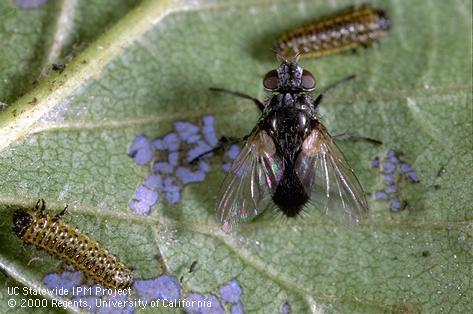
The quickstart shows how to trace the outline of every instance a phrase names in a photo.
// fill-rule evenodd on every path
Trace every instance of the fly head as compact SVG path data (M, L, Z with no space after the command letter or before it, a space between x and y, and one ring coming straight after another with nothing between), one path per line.
M297 61L291 60L292 61L283 60L277 69L272 70L267 73L263 81L263 85L267 90L282 93L290 93L292 94L307 91L311 91L315 89L316 83L315 79L311 72L300 67Z

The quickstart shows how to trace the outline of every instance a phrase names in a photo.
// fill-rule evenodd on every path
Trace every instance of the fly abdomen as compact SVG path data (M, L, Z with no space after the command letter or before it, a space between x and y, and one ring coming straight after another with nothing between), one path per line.
M279 182L273 195L272 198L274 202L281 210L285 215L289 217L293 217L297 216L308 201L309 197L292 166L288 168L290 169L286 168L283 176Z

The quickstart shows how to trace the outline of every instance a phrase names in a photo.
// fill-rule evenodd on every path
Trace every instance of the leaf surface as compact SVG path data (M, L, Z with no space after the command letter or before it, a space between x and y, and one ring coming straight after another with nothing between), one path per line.
M0 266L7 274L0 279L12 286L43 287L43 275L59 271L59 261L22 244L11 231L11 219L14 208L32 206L39 197L44 198L54 213L69 203L71 213L64 218L104 245L132 267L137 279L155 278L165 271L179 279L196 259L200 267L182 284L185 291L218 294L218 287L236 277L243 288L242 303L246 312L278 313L287 302L295 313L323 311L332 312L473 312L472 266L473 250L472 95L471 2L391 1L378 3L391 17L393 28L380 45L366 50L302 62L316 77L320 88L353 73L358 77L329 94L322 105L321 118L332 135L346 131L382 140L381 147L362 142L339 143L368 195L371 215L354 231L334 224L311 207L306 217L285 220L269 211L228 235L222 232L215 218L215 196L223 177L216 158L204 183L185 186L180 204L172 206L163 201L153 206L151 216L139 216L128 209L136 189L147 176L149 168L136 165L127 153L136 136L143 134L155 139L171 131L175 120L197 122L205 115L215 115L218 135L242 137L250 131L258 119L257 109L249 101L206 91L211 86L233 89L264 99L261 77L277 64L269 48L281 33L309 20L351 5L347 0L320 4L313 1L121 1L114 11L111 1L77 2L73 12L64 12L64 4L52 4L33 10L19 10L13 1L1 4L4 17L0 25L0 38L8 42L0 53L1 101L8 104L0 113L0 187L1 242ZM399 182L401 197L409 202L406 210L391 214L388 203L375 201L372 195L383 187L383 177L369 165L373 156L384 156L390 147L402 153L420 177L420 183ZM51 64L70 56L65 72L41 72ZM57 24L66 15L67 40L58 43ZM8 300L6 284L1 286L0 297ZM0 309L9 310L5 302L1 302Z

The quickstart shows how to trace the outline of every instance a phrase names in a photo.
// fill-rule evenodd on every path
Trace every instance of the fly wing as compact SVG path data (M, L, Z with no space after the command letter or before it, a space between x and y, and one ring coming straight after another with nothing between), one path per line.
M250 220L267 208L271 201L272 192L276 187L282 175L282 163L276 155L276 151L274 143L272 139L265 131L256 129L250 136L245 145L233 163L230 171L227 175L223 182L220 198L217 209L217 215L223 226L223 230L227 232L234 225L240 222Z
M310 135L305 139L299 156L296 162L296 172L313 203L336 222L348 225L356 225L367 212L368 208L363 189L362 188L352 169L346 161L342 153L335 144L323 125L317 122Z

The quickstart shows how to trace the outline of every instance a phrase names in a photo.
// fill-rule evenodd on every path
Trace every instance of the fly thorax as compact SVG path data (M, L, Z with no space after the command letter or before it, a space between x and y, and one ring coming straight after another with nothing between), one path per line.
M284 94L284 95L282 103L284 107L293 107L294 105L294 98L292 94L288 93Z
M313 101L312 97L306 94L300 93L302 94L297 95L296 99L294 101L294 108L305 112L310 115L314 115L315 114L313 108Z
M306 112L302 111L300 111L298 115L298 119L297 124L298 122L298 128L297 130L300 135L301 133L301 138L305 138L308 133L309 135L310 129L310 116L308 116Z

